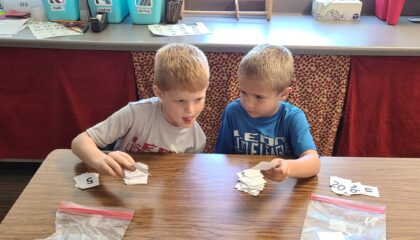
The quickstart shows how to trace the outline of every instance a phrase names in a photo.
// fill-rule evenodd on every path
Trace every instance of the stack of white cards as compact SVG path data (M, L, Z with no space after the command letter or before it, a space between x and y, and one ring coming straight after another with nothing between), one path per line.
M377 187L375 186L370 186L361 184L363 183L357 182L352 182L352 180L348 179L341 178L336 176L331 176L330 179L330 187L333 192L340 195L344 195L349 196L359 194L376 197L379 197L379 191Z
M246 192L254 196L257 196L264 188L266 181L263 177L263 174L261 174L260 170L250 169L248 169L237 173L238 178L238 182L236 183L235 188L240 191Z
M124 170L125 177L124 180L125 184L129 185L140 184L147 184L149 174L150 175L151 175L148 170L149 169L148 165L144 164L140 162L136 162L135 166L136 168L136 170L132 172L130 171Z
M237 190L246 192L254 196L257 196L264 188L266 181L263 177L265 177L261 174L260 170L268 170L276 166L274 164L270 162L262 161L250 169L245 170L237 173L238 179L238 181L235 187Z
M85 173L74 177L74 181L76 182L75 187L82 189L85 189L97 186L99 185L99 174L97 173Z

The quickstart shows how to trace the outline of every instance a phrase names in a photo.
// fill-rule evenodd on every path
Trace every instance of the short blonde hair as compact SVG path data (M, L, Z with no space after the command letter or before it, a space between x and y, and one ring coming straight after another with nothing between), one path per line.
M294 67L294 63L292 53L285 47L277 45L263 44L255 47L243 57L240 63L238 72L247 76L257 76L275 90L280 91L289 86L293 77Z
M194 92L202 90L208 86L209 76L209 67L207 59L204 53L196 47L192 45L181 43L175 43L173 44L169 44L162 47L157 51L155 58L154 74L155 78L154 84L162 91L175 90L184 90Z

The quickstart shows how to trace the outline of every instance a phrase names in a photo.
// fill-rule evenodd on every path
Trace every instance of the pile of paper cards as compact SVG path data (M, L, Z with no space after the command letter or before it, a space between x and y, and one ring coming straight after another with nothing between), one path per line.
M379 191L377 187L375 186L370 186L361 184L363 183L357 182L352 182L352 180L348 179L341 178L336 176L331 176L330 179L330 187L333 192L340 195L344 195L349 196L359 194L376 197L379 197Z
M74 177L74 181L76 182L75 187L82 189L85 189L98 186L100 185L99 182L99 174L97 173L84 173L80 175Z
M235 188L240 191L246 192L254 196L257 196L264 188L266 181L267 180L264 180L263 176L259 170L252 169L248 169L237 173L238 178L238 182L236 183Z
M136 168L137 169L133 172L126 170L124 170L125 177L124 180L125 184L129 185L140 184L147 184L149 174L150 175L151 175L148 170L149 169L148 165L144 164L140 162L136 162L135 166Z
M273 163L269 162L262 161L250 169L245 170L237 173L238 178L238 182L236 183L235 188L240 191L246 192L254 196L256 196L264 189L266 181L263 177L264 177L260 170L268 170L276 166Z

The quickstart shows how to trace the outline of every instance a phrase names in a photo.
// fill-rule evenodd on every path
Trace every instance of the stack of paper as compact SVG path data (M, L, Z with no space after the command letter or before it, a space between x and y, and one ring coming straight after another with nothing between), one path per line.
M263 177L265 177L261 174L260 170L252 169L248 169L237 173L238 178L238 182L235 186L236 189L240 191L246 192L254 196L257 196L264 188L266 181Z
M206 27L204 23L200 22L195 22L195 23L173 24L166 25L160 24L148 25L149 30L155 35L164 36L182 36L187 35L206 34L210 33L210 30Z
M42 39L54 37L67 36L78 35L82 35L83 33L73 30L70 29L61 24L53 22L45 21L33 21L28 25L32 32L34 36L38 39Z
M26 19L9 19L1 20L0 23L0 37L12 37L22 30L26 27L25 23L30 19L28 18Z
M136 162L135 166L136 168L137 169L133 172L126 170L124 170L125 176L124 180L125 184L129 185L140 184L147 184L148 176L151 175L148 170L149 169L148 165L144 164L140 162Z
M76 182L75 187L82 189L85 189L97 186L99 186L99 174L97 173L85 173L74 177L74 181Z

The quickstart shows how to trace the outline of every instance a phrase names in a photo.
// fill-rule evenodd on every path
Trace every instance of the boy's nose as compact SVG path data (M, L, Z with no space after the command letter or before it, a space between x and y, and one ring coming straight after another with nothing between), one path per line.
M185 112L188 113L192 113L194 111L194 107L192 103L188 103L185 108Z

